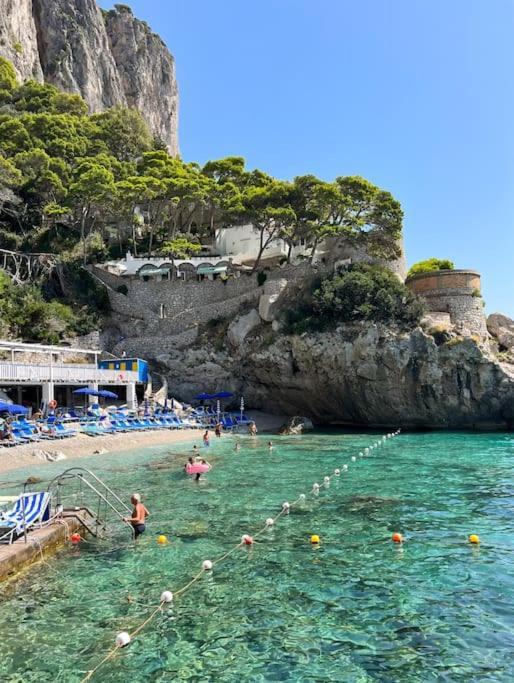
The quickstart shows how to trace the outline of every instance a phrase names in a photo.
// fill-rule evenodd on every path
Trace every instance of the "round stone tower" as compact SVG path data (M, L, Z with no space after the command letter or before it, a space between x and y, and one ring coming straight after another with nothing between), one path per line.
M483 338L487 337L486 321L481 293L481 275L475 270L441 270L412 275L406 279L406 285L416 294L424 299L429 312L449 314L451 322L457 330L465 334L478 335Z

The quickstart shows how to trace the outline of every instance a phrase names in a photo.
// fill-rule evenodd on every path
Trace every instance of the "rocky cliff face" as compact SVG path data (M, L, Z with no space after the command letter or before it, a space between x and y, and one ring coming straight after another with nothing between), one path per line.
M178 95L174 59L160 38L153 33L145 23L136 19L128 8L122 5L108 12L102 12L93 0L2 0L2 10L0 17L0 55L12 61L21 81L32 78L49 82L67 91L81 93L93 112L117 105L133 106L139 109L154 134L164 141L172 154L178 154Z
M213 347L189 348L158 356L158 366L169 378L170 384L178 397L189 399L199 390L217 390L229 388L244 395L249 406L283 414L309 416L317 424L385 426L400 425L407 428L514 428L514 365L499 363L485 348L481 348L471 339L456 339L438 346L433 338L418 328L407 333L372 324L362 324L355 326L343 326L336 332L294 336L279 336L270 344L269 327L252 332L235 350L233 346L220 351Z

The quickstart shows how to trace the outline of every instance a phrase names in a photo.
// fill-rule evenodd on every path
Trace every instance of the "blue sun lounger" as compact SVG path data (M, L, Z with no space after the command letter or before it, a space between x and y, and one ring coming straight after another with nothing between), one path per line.
M4 513L0 513L0 542L8 542L10 545L16 538L36 525L41 526L50 519L50 494L47 492L39 492L35 493L23 493L15 502L13 508L9 511Z

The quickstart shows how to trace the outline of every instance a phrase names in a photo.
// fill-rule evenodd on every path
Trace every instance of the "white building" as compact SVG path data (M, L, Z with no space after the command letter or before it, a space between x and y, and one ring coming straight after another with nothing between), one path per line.
M24 343L0 340L0 374L0 388L5 396L6 392L15 403L29 403L36 406L43 404L47 406L58 398L61 405L71 405L73 389L86 386L96 391L100 386L123 390L128 406L133 407L136 403L136 385L142 383L140 375L137 371L124 369L132 359L121 359L111 363L123 363L123 369L108 369L101 367L98 358L101 351L94 349L83 349L67 347Z

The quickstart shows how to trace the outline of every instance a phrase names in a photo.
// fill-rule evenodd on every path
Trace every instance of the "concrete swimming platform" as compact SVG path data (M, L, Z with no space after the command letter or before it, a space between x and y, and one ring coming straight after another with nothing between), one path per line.
M26 538L22 536L11 544L0 545L0 582L15 578L21 570L53 553L67 541L71 533L83 531L85 527L80 518L75 514L71 515L64 514L61 520L57 520L42 528L35 528L28 532Z

